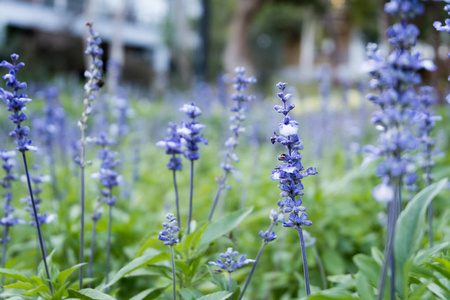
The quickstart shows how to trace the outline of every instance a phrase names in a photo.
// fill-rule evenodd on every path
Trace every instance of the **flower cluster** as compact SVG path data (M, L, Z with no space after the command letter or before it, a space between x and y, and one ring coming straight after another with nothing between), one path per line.
M247 264L255 262L255 260L251 259L245 259L245 255L240 255L238 259L234 261L234 257L238 256L240 252L236 251L233 251L233 248L229 247L225 253L220 253L220 257L225 258L225 261L220 260L222 259L217 259L217 262L210 261L208 264L213 265L215 266L223 269L230 273L234 272L237 269Z
M3 76L6 81L6 86L12 89L12 91L7 91L0 87L0 96L7 105L7 110L11 112L9 119L17 126L9 135L14 138L17 146L17 150L24 152L29 150L36 151L37 147L31 146L32 140L27 138L30 130L27 126L21 126L22 122L27 120L27 116L23 112L26 108L26 103L32 101L28 96L20 91L26 89L27 83L18 81L16 76L18 71L26 65L22 62L18 63L19 54L12 54L11 57L12 63L5 61L0 62L0 66L9 69L9 73Z
M102 189L101 193L103 197L103 202L110 206L114 205L117 201L117 197L112 195L112 188L118 185L120 180L120 177L115 169L119 164L120 166L120 161L116 159L117 154L109 149L109 146L116 144L114 140L108 140L105 135L100 135L100 137L94 139L94 142L102 148L98 152L98 157L101 161L101 168L98 173L93 174L92 177L99 179L104 189Z
M304 195L303 188L302 179L308 176L317 174L316 169L312 167L305 170L301 162L302 157L298 150L303 150L303 146L298 136L298 122L291 120L288 114L294 108L294 104L287 105L287 101L293 96L290 94L285 94L286 83L277 83L277 86L280 91L278 95L284 106L277 105L273 108L278 112L284 115L283 122L279 124L278 135L275 131L275 136L271 138L272 145L277 142L285 146L288 152L278 156L278 160L283 162L272 171L271 179L279 181L279 187L281 191L280 196L285 198L283 200L279 200L278 204L284 213L290 213L288 220L283 223L283 226L300 228L304 225L308 226L312 224L311 220L307 220L308 216L305 212L306 208L302 204L303 202L301 196Z
M75 162L80 165L81 168L85 168L85 157L86 132L88 124L88 117L92 112L91 102L98 98L95 92L103 85L102 76L102 68L103 64L101 57L104 51L100 48L101 40L98 34L93 29L91 23L87 23L90 35L87 41L87 47L84 54L91 56L91 63L88 70L86 70L84 75L88 80L84 87L85 91L83 103L84 103L84 109L81 118L78 123L82 134L81 135L80 145L81 155L76 157L75 158Z
M177 226L178 224L176 218L173 214L169 213L166 216L167 222L162 223L163 227L164 226L165 230L161 231L158 237L159 240L163 241L165 246L166 245L172 246L175 244L179 242L179 240L178 239L174 237L174 233L178 232L181 229Z
M42 190L41 184L45 182L50 182L50 177L46 175L41 174L34 176L30 174L30 181L34 184L33 193L37 214L37 218L40 225L44 224L48 224L52 222L56 219L57 215L55 214L39 213L40 206L42 202L41 194ZM33 208L33 204L31 199L28 195L28 197L20 199L22 203L26 203L29 207L24 209L30 214L30 220L29 225L36 227L36 221L34 215ZM25 175L22 175L21 178L22 182L27 180ZM37 166L32 166L36 172L39 168Z
M194 101L189 104L185 104L181 107L180 111L185 113L191 120L190 122L183 122L177 131L183 140L182 142L185 143L186 150L184 152L184 156L191 161L198 160L200 156L198 143L202 143L208 146L208 140L202 137L201 130L206 126L198 122L194 119L202 114L201 110L197 106L196 107Z
M45 100L45 104L43 109L45 117L41 119L35 120L34 127L37 128L36 131L50 151L54 142L57 140L57 136L63 131L66 117L65 109L61 106L58 100L59 93L58 89L54 87L51 87L46 89L39 92L37 95Z
M421 166L425 172L424 172L423 176L425 181L429 184L431 184L433 180L433 177L431 173L431 170L434 165L434 161L432 159L433 154L439 154L439 151L433 151L435 147L436 143L436 139L432 138L431 135L436 123L436 121L440 121L442 118L430 111L430 106L436 102L436 93L434 88L430 86L424 86L419 89L418 101L420 105L419 109L422 114L421 122L419 123L418 130L418 140L422 149L421 148L423 157L421 161Z
M244 132L245 128L241 124L246 118L245 112L249 109L245 105L245 103L250 101L253 97L244 93L247 89L248 85L256 82L256 77L244 77L245 71L246 71L244 67L237 67L235 70L236 76L233 80L234 86L236 93L232 96L232 100L237 102L230 110L233 114L229 117L231 122L230 129L233 135L226 140L225 145L227 151L225 161L220 164L226 173L232 172L234 168L233 169L232 163L238 161L239 159L235 150L238 144L239 133Z
M14 208L11 202L13 196L11 192L11 187L12 181L18 180L14 174L13 174L12 170L15 165L14 157L16 153L13 151L0 150L0 157L2 160L2 167L6 174L5 175L0 182L0 185L4 188L4 193L2 194L4 201L3 207L4 211L4 216L0 219L0 224L6 227L11 226L18 224L22 224L24 222L22 220L16 217L13 217ZM9 237L7 234L8 230L5 230L6 236L2 239L0 239L1 242L9 242Z
M376 175L382 178L382 183L374 188L373 193L375 200L388 203L394 199L394 186L403 183L407 186L412 186L417 179L413 163L407 153L417 148L417 141L411 128L421 120L422 114L418 111L419 101L414 86L420 84L422 80L418 71L422 69L433 71L436 66L430 61L421 59L420 53L411 53L410 48L415 45L419 31L414 25L407 23L407 19L423 12L423 6L416 1L391 1L385 5L385 11L395 17L400 18L401 22L390 27L387 31L390 43L396 48L385 58L376 44L369 44L366 49L369 59L367 70L372 77L369 86L379 92L375 94L368 94L367 99L381 107L379 111L374 112L371 121L380 132L380 145L376 147L371 145L365 147L364 151L370 153L363 162L363 166L376 159L383 158L378 164Z
M434 22L433 25L438 31L445 31L448 33L450 33L450 18L446 18L445 20L445 24L444 26L441 22L437 21ZM449 15L450 17L450 4L446 4L448 5L445 5L444 9ZM449 93L446 98L447 102L450 103L450 93ZM450 75L448 78L449 82L450 80ZM449 58L450 57L450 53L448 53Z
M167 138L163 141L159 141L156 145L160 147L166 147L166 154L172 155L167 165L169 170L180 171L182 170L182 163L181 158L176 155L183 153L182 145L181 142L181 138L177 130L177 125L173 123L169 123L167 133L168 133Z
M87 47L85 51L85 54L90 56L92 60L89 69L85 71L84 75L88 80L84 87L86 95L85 105L89 108L87 111L88 115L91 111L90 106L91 101L95 100L97 97L93 92L98 90L103 85L102 78L102 72L103 62L100 57L103 55L103 51L100 46L102 41L98 34L92 29L92 24L88 23L89 31L90 35L87 40Z

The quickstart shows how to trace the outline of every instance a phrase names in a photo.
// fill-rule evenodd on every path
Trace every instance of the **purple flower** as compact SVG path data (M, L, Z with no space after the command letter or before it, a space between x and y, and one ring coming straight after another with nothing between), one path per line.
M16 151L8 151L0 149L0 157L2 161L2 167L5 172L5 174L0 182L0 186L2 186L4 190L2 194L4 202L3 204L4 216L0 220L0 224L6 227L26 223L19 218L13 216L14 208L12 203L13 197L11 190L12 181L18 180L17 178L13 173L13 168L15 164L14 156L16 155ZM2 241L9 242L9 235L7 235L7 230L5 229Z
M9 72L2 78L6 80L6 86L12 89L12 91L8 91L0 88L0 97L7 105L7 111L10 111L9 119L16 125L15 129L9 134L11 137L15 138L15 142L19 151L24 152L29 150L36 151L37 147L31 146L32 141L27 137L30 131L28 127L20 125L22 122L27 120L27 116L23 112L26 108L26 103L32 100L26 96L28 95L20 92L27 87L26 83L18 81L16 76L18 71L26 65L22 62L18 63L17 61L19 57L17 54L12 54L11 57L12 63L5 61L0 62L0 66L9 69Z
M184 155L186 158L192 161L199 159L200 156L198 144L202 143L208 146L208 140L202 137L201 130L206 126L196 121L195 122L195 118L201 115L201 110L192 102L189 104L184 104L180 111L184 112L191 120L190 122L183 122L180 127L177 128L177 132L181 138L181 142L185 145Z
M383 182L374 189L373 194L376 200L385 202L392 198L393 186L401 182L412 187L417 176L409 153L417 148L417 141L412 128L423 119L423 115L419 110L419 98L415 86L421 84L422 80L419 72L422 68L432 72L436 67L432 61L422 59L419 53L412 53L409 49L414 46L419 32L418 28L414 25L407 23L408 19L423 12L423 5L413 0L393 0L385 5L385 11L400 19L400 22L390 27L386 33L395 49L385 58L376 44L369 44L366 51L370 61L366 64L366 69L371 76L370 87L379 92L367 95L368 100L379 106L380 110L374 112L371 121L380 132L378 146L366 146L364 150L370 154L363 160L363 166L376 159L383 158L378 164L376 175L383 178Z
M57 215L55 214L40 213L39 211L42 201L41 194L43 190L41 186L43 182L44 183L50 181L50 177L46 175L41 174L35 175L30 174L30 181L34 184L33 193L35 205L37 213L37 217L39 225L52 223L56 219ZM24 209L30 214L29 218L30 220L29 225L36 227L36 221L34 216L33 205L31 199L28 195L27 197L20 199L21 203L27 204L29 206ZM25 175L22 175L21 178L22 182L27 180ZM33 164L33 168L36 172L40 168Z
M164 226L165 230L161 231L158 236L158 239L164 242L164 245L172 246L179 242L179 240L178 239L174 237L174 233L178 232L181 229L177 226L178 224L177 220L176 222L176 218L173 214L169 213L166 216L167 222L162 223L163 227Z
M180 158L175 155L183 153L181 141L181 136L178 132L178 128L176 124L170 122L167 132L168 134L166 139L155 144L159 147L163 147L167 149L165 153L172 156L167 164L168 170L177 170L182 171L182 163Z
M98 152L98 157L101 161L100 165L101 169L96 173L92 174L92 178L98 178L100 182L105 189L102 190L103 202L110 206L115 204L117 202L117 198L112 195L112 188L119 185L121 178L115 169L119 164L120 166L120 161L116 159L117 153L110 150L109 146L114 145L116 141L112 140L108 140L105 135L99 135L101 136L92 140L94 142L102 148Z
M240 255L238 259L234 261L234 257L238 256L240 252L236 251L233 251L233 248L229 247L225 253L221 253L219 257L225 258L225 261L220 260L222 259L217 259L217 262L215 262L211 261L207 263L223 269L230 273L234 272L237 269L247 264L255 262L255 260L251 259L245 259L245 255Z
M285 198L277 202L281 211L285 213L290 213L289 217L289 221L282 223L286 227L293 227L302 228L303 225L309 226L313 223L307 219L306 208L302 206L302 200L300 196L304 195L303 188L302 179L311 175L317 175L316 169L311 167L305 170L301 162L302 157L298 150L303 150L303 146L298 136L298 122L290 119L288 113L294 108L293 104L288 105L287 102L292 96L291 94L285 94L286 83L280 83L276 84L280 91L277 95L283 104L283 106L278 105L274 107L277 112L284 115L283 122L278 125L278 135L275 131L275 136L270 139L272 143L277 142L285 146L287 152L278 156L278 160L282 163L274 169L271 174L271 179L279 182L278 186L281 191L280 196Z

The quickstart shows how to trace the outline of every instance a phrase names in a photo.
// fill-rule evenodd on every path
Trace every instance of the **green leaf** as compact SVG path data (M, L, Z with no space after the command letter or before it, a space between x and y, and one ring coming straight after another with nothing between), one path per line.
M241 223L252 211L254 207L249 207L251 208L242 209L234 212L223 217L216 222L210 224L206 229L200 241L200 246L208 244L219 237L229 232Z
M369 281L365 275L360 272L359 271L356 275L356 288L359 295L362 299L367 300L374 300L376 299L373 287L370 285Z
M129 299L130 300L142 300L146 298L147 297L151 296L154 298L160 295L167 287L164 287L160 288L153 288L147 289L143 291L135 296Z
M211 282L217 286L223 291L226 291L228 288L228 284L227 280L222 273L215 273L213 269L212 268L208 268L208 270L211 276Z
M66 280L71 274L82 266L88 264L86 263L80 263L82 264L78 264L68 269L62 271L58 274L57 278L57 282L61 285L63 285Z
M116 299L95 289L84 289L77 291L69 288L68 292L70 297L83 300L116 300Z
M28 282L14 282L16 283L9 284L3 287L6 289L20 289L25 290L27 291L35 288L35 287L32 283Z
M0 268L0 274L5 276L10 277L19 281L26 282L30 282L31 284L31 280L24 275L18 271L13 270L9 269Z
M35 288L30 290L27 292L22 293L22 295L27 296L33 296L39 294L37 293L48 291L48 286L43 284Z
M178 291L181 296L182 300L193 300L201 298L204 294L200 291L194 289L188 288L183 288Z
M230 296L233 294L228 292L222 291L220 292L218 292L211 294L206 295L199 298L197 299L200 300L225 300Z
M353 259L355 263L361 272L371 281L373 285L377 286L379 278L379 274L381 267L376 263L374 259L366 255L362 254L356 254Z
M154 264L154 263L170 259L170 254L166 253L159 253L161 254L153 255L154 254L146 255L142 256L135 259L119 270L114 276L108 284L103 287L105 288L110 287L122 278L133 271L149 264Z
M413 290L409 296L408 295L408 300L420 300L424 299L423 295L427 289L429 282L424 282L426 283L421 284L417 287L416 287L414 291Z
M450 246L450 242L445 242L443 243L437 244L432 247L433 248L422 250L420 250L414 259L414 263L416 264L420 264L431 256L432 256L444 249L448 248Z
M409 260L416 251L422 239L425 228L425 213L429 205L433 199L447 184L447 177L425 188L416 195L410 202L405 209L400 215L396 224L394 243L395 258L397 267L396 280L396 288L402 298L404 294L403 288L404 284L404 270L407 260Z

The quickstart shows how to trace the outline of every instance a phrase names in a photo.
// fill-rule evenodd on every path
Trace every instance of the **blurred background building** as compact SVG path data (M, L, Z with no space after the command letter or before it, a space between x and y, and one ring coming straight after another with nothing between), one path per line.
M172 86L188 88L196 82L205 80L214 82L219 74L232 71L238 65L245 66L258 77L260 86L270 82L276 75L287 81L307 84L315 80L322 64L330 65L335 81L343 77L351 81L362 77L361 66L365 60L365 45L369 42L383 42L385 29L389 26L389 21L383 12L385 0L118 0L0 0L0 58L4 59L12 52L18 52L35 73L30 76L46 79L64 73L74 73L81 77L84 68L83 43L87 33L86 22L91 20L104 41L106 68L108 72L119 72L113 78L120 76L129 84L164 88L170 80ZM426 2L427 14L417 21L421 31L419 47L427 58L435 59L439 64L449 64L446 56L447 48L437 33L432 26L433 21L446 18L439 3ZM436 83L441 75L433 73L431 80Z

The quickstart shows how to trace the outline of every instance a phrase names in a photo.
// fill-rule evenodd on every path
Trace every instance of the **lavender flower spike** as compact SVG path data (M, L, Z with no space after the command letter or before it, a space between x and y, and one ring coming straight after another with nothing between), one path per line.
M0 148L0 157L2 160L2 167L5 172L5 175L0 182L0 186L2 186L4 190L3 196L4 202L3 204L4 214L0 221L0 225L4 226L3 236L0 240L2 244L2 250L1 267L5 269L6 258L7 246L10 240L9 231L10 227L18 224L22 224L25 222L18 218L13 216L14 208L11 202L12 202L13 196L11 192L11 186L13 181L17 180L16 176L13 174L12 170L15 164L15 160L13 158L17 152L2 150ZM2 275L1 284L3 287L4 283L4 275Z
M166 230L161 231L158 237L158 239L164 242L164 245L170 246L173 281L173 299L176 300L176 274L174 256L173 246L180 241L173 235L180 230L178 224L174 215L169 212L166 216L167 222L162 223Z
M239 133L246 131L242 124L246 118L245 112L249 109L244 105L253 99L253 96L249 96L244 93L247 89L248 85L256 82L256 78L252 77L245 77L245 68L241 67L235 68L236 76L233 80L234 86L237 92L237 93L232 96L232 100L237 103L229 110L233 113L230 117L230 130L232 135L229 137L225 143L226 153L225 159L221 164L222 169L224 170L224 174L220 176L216 179L218 187L216 195L208 220L211 221L218 201L220 198L221 192L227 187L226 183L228 175L234 171L233 163L238 162L239 158L235 150L238 144Z
M283 104L282 106L276 105L274 108L277 112L284 115L283 122L278 125L278 135L275 131L275 136L271 138L272 144L279 143L285 147L287 152L278 156L278 160L282 162L272 173L271 178L279 182L280 194L284 199L278 201L279 210L285 213L289 213L288 220L283 222L283 227L293 227L298 231L301 244L301 248L305 281L306 291L308 296L310 292L309 276L307 262L305 245L303 235L303 226L308 226L312 225L312 221L308 220L308 215L305 213L306 209L302 204L303 188L302 179L311 175L317 175L316 169L312 167L305 170L301 162L302 157L299 151L303 149L303 145L298 136L298 122L291 119L288 114L294 108L293 104L287 104L288 100L293 96L289 93L285 94L286 83L279 82L276 87L281 91L277 94Z
M50 280L50 275L46 258L46 251L44 245L44 239L38 221L38 216L34 199L26 157L26 151L30 150L37 151L37 148L31 145L32 140L27 138L30 130L27 126L22 126L22 122L26 121L27 117L23 112L26 108L26 104L32 100L20 91L26 89L27 83L18 81L16 76L18 71L26 65L22 62L18 62L19 55L13 53L11 56L12 63L5 61L0 62L0 66L9 69L9 73L3 76L6 81L6 86L10 88L13 91L7 91L0 87L0 96L7 106L7 111L11 112L9 118L16 126L14 130L9 135L15 139L16 147L22 154L25 172L27 176L27 182L33 210L34 214L41 252L44 263L46 274L49 280L48 284L51 292L54 292Z
M435 104L436 100L436 92L434 88L430 86L424 86L419 88L419 110L422 114L421 121L418 128L418 137L420 153L419 159L420 165L424 172L423 178L427 185L431 185L433 181L432 169L435 163L433 159L435 156L441 154L439 150L435 149L436 139L432 137L432 133L437 121L441 121L442 117L433 113L430 109L431 105ZM429 243L430 249L433 245L433 200L428 207L428 229Z
M41 174L34 176L30 174L31 181L34 185L33 192L34 198L34 202L36 206L37 216L38 221L39 225L47 224L51 223L56 219L57 215L55 214L39 213L39 211L42 201L41 195L42 191L41 184L45 182L49 182L51 177ZM36 221L33 214L33 204L29 196L21 199L21 203L27 204L29 207L24 209L30 214L30 220L29 225L35 227L36 227ZM26 176L21 176L22 182L27 180ZM40 168L34 164L33 169L36 171Z
M177 129L177 132L181 137L186 149L184 152L184 156L191 161L190 176L190 189L189 210L187 230L187 234L190 235L190 225L192 217L193 196L194 168L194 161L199 159L200 155L199 150L199 146L198 144L202 143L208 146L208 140L202 137L201 130L206 126L194 120L203 113L201 111L197 106L196 107L194 101L189 104L184 104L180 111L184 112L191 120L190 122L183 122L180 128Z
M88 121L88 117L92 112L91 104L97 97L96 93L103 84L102 77L102 70L103 64L101 57L104 51L100 48L101 40L98 34L94 31L91 23L86 24L89 28L89 32L90 36L87 40L87 47L84 54L91 56L91 64L84 74L87 79L87 81L84 87L85 90L83 103L84 107L81 118L78 123L81 131L80 148L80 156L75 158L76 163L80 166L81 172L80 180L81 180L80 202L81 208L80 227L80 238L79 263L84 263L84 236L85 230L84 226L85 214L85 168L88 163L85 160L86 145ZM79 288L83 288L83 265L79 269Z
M102 186L104 187L101 192L102 196L102 201L109 206L108 225L107 253L106 272L105 279L106 285L109 281L110 262L111 246L112 224L112 211L113 207L117 201L117 197L113 195L113 188L118 185L121 178L115 169L120 163L120 161L115 159L118 153L113 152L108 148L116 142L113 140L108 140L104 134L99 137L92 140L102 148L98 152L98 157L101 161L101 168L98 173L94 173L91 177L99 179Z
M420 122L421 114L418 110L418 97L415 86L420 85L422 80L418 70L425 69L433 72L436 67L432 61L421 59L420 53L413 53L411 49L415 46L419 32L418 28L413 24L408 24L410 19L424 12L424 6L417 0L392 0L385 4L385 12L398 19L397 23L388 28L386 32L390 43L396 48L385 58L376 44L368 44L367 51L369 61L367 70L372 77L369 83L370 88L377 91L367 96L368 100L379 106L380 110L374 112L371 121L380 132L379 146L366 146L364 150L370 154L365 159L363 165L374 159L382 158L377 167L376 175L381 178L381 184L374 188L373 193L375 200L387 203L389 224L388 235L388 240L385 250L384 260L378 290L378 299L382 300L387 274L388 262L391 270L390 298L395 299L396 289L395 291L396 266L393 245L396 224L399 213L403 210L402 193L403 186L412 187L418 177L413 162L409 153L417 148L417 141L414 135L412 127Z
M233 248L229 247L225 253L220 253L220 257L225 258L223 262L220 258L219 260L218 258L216 262L211 261L207 263L209 264L218 267L227 271L228 272L229 286L229 292L232 293L231 284L231 273L235 271L237 269L241 267L250 263L254 263L256 261L252 259L245 259L245 255L240 255L240 256L238 251L233 251ZM239 257L236 261L234 258L236 257L239 256Z

